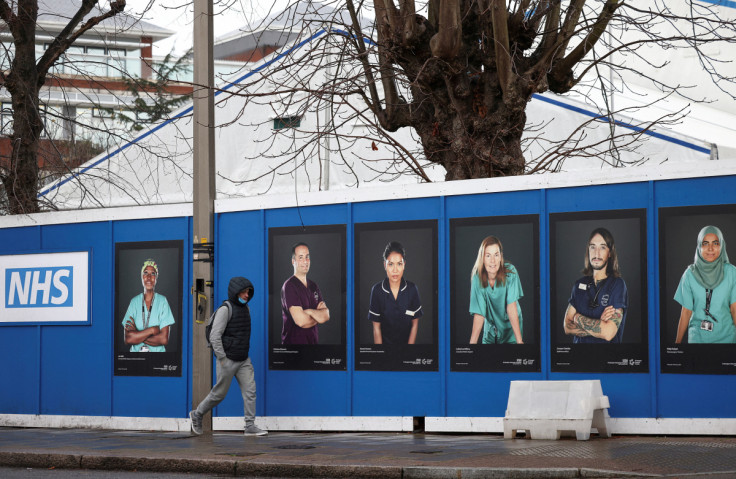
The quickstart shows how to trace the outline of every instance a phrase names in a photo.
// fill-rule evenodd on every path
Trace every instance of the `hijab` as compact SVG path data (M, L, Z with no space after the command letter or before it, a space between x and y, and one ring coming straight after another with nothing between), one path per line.
M692 272L695 279L700 285L707 289L713 289L719 285L723 279L724 275L724 265L729 263L725 240L720 229L714 226L707 226L702 228L698 236L697 244L694 259L694 263L689 268ZM701 246L705 236L711 233L717 236L721 246L720 255L713 262L709 262L704 259L701 254Z

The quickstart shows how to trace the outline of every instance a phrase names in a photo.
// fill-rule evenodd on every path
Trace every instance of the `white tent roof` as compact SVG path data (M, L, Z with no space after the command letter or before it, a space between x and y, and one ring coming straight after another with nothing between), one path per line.
M245 85L250 93L267 93L272 85L263 73L282 67L289 53L268 56L247 73L225 85L216 97L216 163L218 199L300 191L330 190L370 185L418 183L418 177L404 173L405 167L395 162L396 154L365 125L353 123L342 127L340 132L350 139L337 156L336 139L325 139L308 146L301 133L325 121L323 112L315 110L301 111L293 110L295 97L285 94L273 95L257 101L236 95ZM188 105L173 114L171 119L152 126L148 131L91 160L69 176L50 185L42 191L40 196L60 209L179 203L192 201L192 106ZM544 94L535 96L528 106L527 117L527 132L526 157L534 162L543 159L542 152L553 142L573 136L583 144L598 145L601 150L608 149L611 125L588 105L571 97ZM620 159L601 154L602 158L572 157L556 170L605 167L611 161L634 163L688 162L711 158L711 143L668 130L641 131L641 123L630 117L617 117L615 129L640 134L642 141L634 152L623 152ZM274 130L273 119L301 115L301 127L294 129ZM409 151L420 151L419 144L408 128L393 135ZM323 38L324 30L290 47L290 54L307 51L310 44ZM320 74L305 69L296 76L283 74L281 79L317 81ZM442 181L445 173L440 166L426 169L432 181ZM576 130L583 122L590 122L584 129Z

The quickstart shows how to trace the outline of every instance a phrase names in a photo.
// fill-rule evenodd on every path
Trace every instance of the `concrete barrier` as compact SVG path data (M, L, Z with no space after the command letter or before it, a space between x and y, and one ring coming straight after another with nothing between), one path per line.
M533 439L558 439L562 436L574 436L579 440L588 440L594 427L601 437L610 437L608 422L609 416L607 410L610 406L608 397L603 395L600 380L583 380L581 381L511 381L506 413L503 421L504 427L504 438L515 438L518 431L524 430Z

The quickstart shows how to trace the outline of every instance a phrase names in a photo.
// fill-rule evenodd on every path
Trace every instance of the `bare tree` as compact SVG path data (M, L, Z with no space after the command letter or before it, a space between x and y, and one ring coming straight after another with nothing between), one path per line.
M273 107L275 117L290 112L316 112L320 125L297 125L260 142L273 142L278 135L290 137L292 146L271 153L276 162L267 169L258 170L247 181L260 180L267 176L292 175L311 158L325 155L325 138L331 138L331 160L348 151L340 145L372 137L375 149L391 144L394 173L410 172L427 182L426 166L442 165L447 180L514 175L556 169L567 156L612 156L614 165L617 152L636 149L644 133L658 125L675 122L687 112L679 109L658 119L635 122L632 129L616 128L616 120L622 115L636 116L631 106L614 108L607 94L616 89L628 88L634 76L660 91L662 99L674 93L692 101L703 101L695 83L689 83L678 76L664 77L656 72L667 65L661 58L661 51L687 51L698 59L700 70L731 101L735 96L733 69L712 47L732 48L736 40L736 22L720 15L717 2L688 1L672 3L659 0L629 3L617 0L430 0L424 5L411 0L337 1L329 5L333 12L330 16L318 15L326 5L303 1L292 7L293 29L316 37L307 49L292 49L285 58L234 93L246 96L249 101ZM603 121L610 125L610 140L582 145L579 134L548 144L544 153L536 158L525 158L525 136L531 134L526 108L534 95L548 91L559 94L577 91L581 95L598 97L601 115L588 123ZM415 152L391 138L409 127L422 148ZM371 131L351 136L343 127L357 119ZM545 143L544 126L537 123L534 142ZM350 170L352 163L343 157L343 169ZM387 172L385 160L375 173ZM651 100L641 102L645 109Z
M40 58L36 60L36 28L38 13L38 0L0 0L0 16L13 37L14 53L10 69L0 73L0 79L11 95L13 112L12 152L9 166L0 179L4 185L10 214L39 212L37 196L39 179L38 150L43 126L40 114L39 91L46 81L50 70L68 48L83 34L104 20L123 12L126 0L111 0L107 11L88 17L93 8L97 6L98 0L82 0L78 10L66 26L54 39Z

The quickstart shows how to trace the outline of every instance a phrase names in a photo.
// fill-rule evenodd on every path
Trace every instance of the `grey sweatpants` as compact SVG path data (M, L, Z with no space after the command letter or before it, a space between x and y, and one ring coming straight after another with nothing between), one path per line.
M218 358L216 368L216 383L204 400L200 403L196 409L197 414L202 416L212 409L224 399L230 387L233 377L236 378L239 384L244 403L244 415L246 428L254 423L256 408L256 387L254 375L254 370L250 358L240 362L233 361L227 358L220 360Z

